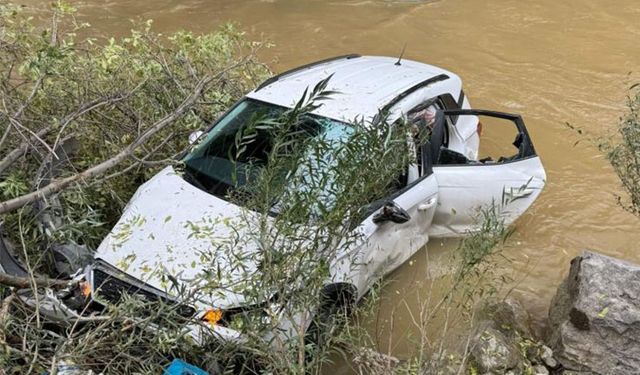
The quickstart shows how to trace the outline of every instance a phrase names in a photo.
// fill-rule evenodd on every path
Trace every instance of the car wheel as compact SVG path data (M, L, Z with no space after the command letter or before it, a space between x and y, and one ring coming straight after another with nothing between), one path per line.
M309 326L305 334L305 344L318 348L323 347L349 315L352 312L355 301L354 294L349 287L330 287L323 290L321 298L321 304Z

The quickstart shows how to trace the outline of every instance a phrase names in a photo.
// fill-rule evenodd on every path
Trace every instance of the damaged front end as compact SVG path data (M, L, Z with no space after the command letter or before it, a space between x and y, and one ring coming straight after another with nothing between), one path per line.
M29 307L38 312L46 319L56 324L71 324L87 321L95 321L97 315L105 311L105 305L94 300L91 295L90 266L93 262L93 254L86 246L73 243L61 243L51 235L64 226L64 211L62 202L59 196L53 195L46 198L38 198L31 206L41 233L45 234L39 246L45 258L49 261L46 267L48 276L52 276L59 280L68 280L68 286L61 286L59 282L55 288L40 286L36 289L30 288L18 289L15 294ZM47 185L62 174L65 168L68 167L77 151L77 142L72 136L63 140L56 146L55 150L44 158L36 174L34 189ZM36 275L31 275L23 261L17 254L16 250L5 234L4 228L0 222L0 271L10 276L29 279Z
M106 262L97 260L90 265L70 277L67 286L49 287L27 288L19 289L15 291L17 297L31 310L38 313L46 322L61 327L68 327L74 325L108 320L113 318L110 313L109 306L116 306L126 298L131 298L137 301L137 317L124 319L136 321L150 320L145 329L159 330L166 325L152 317L159 315L157 311L162 311L165 317L182 326L185 330L196 342L203 343L207 337L214 337L228 341L238 342L243 340L240 333L225 326L225 322L234 311L224 312L216 310L196 309L194 304L181 301L119 270ZM29 274L18 258L14 256L11 245L0 234L0 271L12 276L29 279ZM212 316L218 317L212 320Z
M72 323L93 320L95 315L103 310L104 306L94 304L87 294L88 285L85 281L85 274L80 272L70 279L67 287L53 289L48 287L40 288L36 294L31 288L20 289L16 291L17 296L29 307L40 312L42 316L56 323ZM30 278L30 274L19 258L14 255L13 247L4 235L4 230L0 225L0 271L10 276L21 278Z

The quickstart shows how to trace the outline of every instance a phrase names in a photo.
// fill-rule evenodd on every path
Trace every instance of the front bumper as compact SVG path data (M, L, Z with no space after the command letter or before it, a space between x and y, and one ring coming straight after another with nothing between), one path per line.
M213 339L236 343L245 341L243 335L238 331L218 325L213 325L199 320L195 309L189 305L181 304L166 294L156 290L140 281L132 278L107 264L98 261L92 266L87 268L84 273L76 276L67 288L59 290L54 290L49 288L39 289L36 294L32 289L17 290L17 294L21 301L33 311L37 311L47 322L61 326L68 326L112 319L108 314L107 310L110 300L117 303L121 292L137 295L148 301L154 301L157 297L164 303L175 305L177 313L184 318L184 330L196 343L203 344ZM0 270L9 273L10 267L6 267L17 263L2 261L6 259L13 260L2 255L10 255L0 237ZM82 294L80 283L88 282L92 285L90 297L86 297ZM162 330L161 325L155 324L145 324L153 330ZM18 268L16 276L23 277L29 275L23 270ZM100 294L95 293L96 289L100 289Z
M24 289L16 292L21 301L31 309L38 312L44 319L50 323L65 327L77 324L93 323L112 319L106 312L106 306L100 302L92 299L86 301L83 307L78 309L68 306L68 300L61 298L60 293L48 288L41 291L40 290L36 296L31 289ZM227 342L240 343L246 340L240 332L225 327L213 325L193 319L185 322L184 330L196 343L201 345L211 341L211 339L222 340ZM146 326L155 331L162 330L161 326L156 324L146 324Z
M159 291L103 262L97 262L92 266L88 267L83 274L77 275L66 289L58 290L47 288L39 289L36 295L32 289L17 290L17 295L30 310L37 311L48 322L61 326L68 326L112 319L106 311L110 301L104 299L93 292L99 288L106 286L108 290L107 299L117 299L117 290L123 288L125 293L142 295L145 300L153 300L155 296L161 298L163 302L177 304L182 311L180 315L186 318L184 328L187 334L198 344L204 344L213 340L239 344L248 340L241 332L221 325L214 325L200 320L194 308L187 305L182 305L165 293ZM297 314L296 322L280 323L278 328L264 338L275 345L295 336L302 322L311 316L307 313ZM0 271L26 278L28 274L13 257L0 236ZM81 294L79 283L87 281L91 284L92 294L87 298ZM146 324L154 330L162 330L162 326ZM94 273L95 269L105 274ZM278 335L279 339L273 340Z

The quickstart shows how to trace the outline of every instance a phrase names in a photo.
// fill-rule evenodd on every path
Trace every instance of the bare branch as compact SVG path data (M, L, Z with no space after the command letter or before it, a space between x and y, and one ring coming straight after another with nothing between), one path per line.
M2 173L26 152L31 144L46 136L55 127L54 124L50 124L32 135L29 139L7 154L0 162L0 173ZM113 97L102 98L88 102L81 106L78 110L64 118L61 123L61 127L63 128L67 126L67 124L88 112L105 105L114 103L124 99L129 96L129 93L125 95L120 95Z
M28 97L13 115L12 117L15 119L19 118L27 107L31 103L37 92L40 88L42 84L44 77L45 76L40 76L35 83L33 87L29 96Z
M28 142L34 140L41 144L45 148L52 154L57 158L57 155L55 155L54 149L48 145L46 141L45 141L39 136L30 129L23 125L17 120L13 118L9 118L10 122L14 126L16 130L22 129L32 136L26 140Z
M154 124L132 143L130 144L119 153L113 157L80 173L61 179L55 180L49 184L35 191L16 198L5 201L0 203L0 215L15 210L40 198L46 197L54 193L59 192L75 182L92 179L105 173L132 155L135 150L143 144L150 138L168 125L173 123L187 112L196 101L202 94L206 86L212 81L213 77L207 76L199 81L191 95L186 99L182 103L174 112L166 116Z
M0 284L11 287L14 287L19 289L23 289L32 287L34 282L37 287L41 287L62 288L67 287L72 284L77 282L75 281L43 278L37 277L20 277L7 274L3 272L0 272Z

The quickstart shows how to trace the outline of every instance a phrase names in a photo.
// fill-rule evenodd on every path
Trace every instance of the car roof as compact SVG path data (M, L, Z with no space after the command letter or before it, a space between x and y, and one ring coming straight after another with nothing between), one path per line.
M369 119L400 95L409 93L418 86L422 88L421 84L426 83L425 89L436 92L439 86L452 84L460 90L461 83L459 77L448 71L431 65L404 59L397 65L398 58L374 56L347 55L303 66L269 79L255 90L246 95L250 98L287 107L293 107L307 88L311 89L320 81L332 75L326 89L339 92L334 95L319 108L313 111L315 114L343 121L352 121L357 118ZM445 74L448 77L437 77Z

